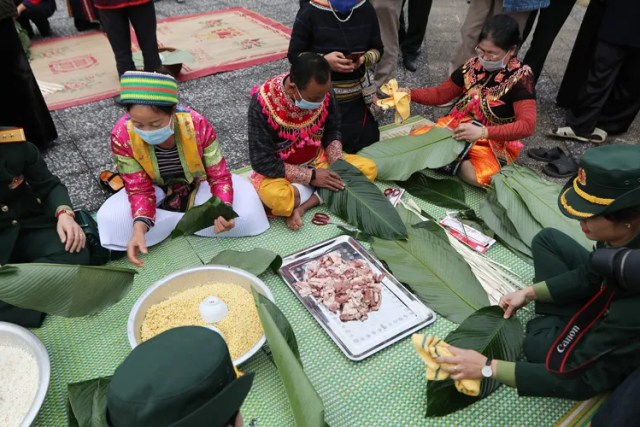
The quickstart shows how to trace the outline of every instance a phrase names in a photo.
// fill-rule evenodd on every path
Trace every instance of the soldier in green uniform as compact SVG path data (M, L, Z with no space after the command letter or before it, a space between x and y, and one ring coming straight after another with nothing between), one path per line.
M617 289L613 279L598 276L590 267L590 253L568 236L554 229L543 229L532 242L536 284L503 297L499 303L508 319L520 308L535 300L536 317L528 323L523 348L527 361L511 362L492 360L475 351L451 347L454 356L438 359L442 363L452 363L452 368L446 368L454 380L492 377L510 386L516 387L520 395L560 397L581 400L616 387L640 365L640 295ZM583 231L589 239L597 242L596 247L640 249L640 145L608 145L588 150L581 159L578 174L567 183L559 197L559 208L566 216L579 220ZM562 361L559 369L554 368L557 355ZM597 312L592 309L601 302ZM584 321L591 312L593 317Z
M241 373L234 368L225 340L217 333L205 327L197 326L186 326L170 329L137 346L115 371L112 377L91 380L83 383L84 394L69 393L70 425L83 425L82 420L101 420L111 427L243 427L243 419L239 409L252 387L254 373ZM95 397L91 399L82 398L87 395Z
M66 188L57 177L49 171L36 146L26 141L22 128L0 128L0 264L33 262L67 264L89 264L89 251L85 246L86 238L81 228L75 221L70 199ZM31 327L40 326L45 315L35 311L18 308L0 301L0 321L8 321Z

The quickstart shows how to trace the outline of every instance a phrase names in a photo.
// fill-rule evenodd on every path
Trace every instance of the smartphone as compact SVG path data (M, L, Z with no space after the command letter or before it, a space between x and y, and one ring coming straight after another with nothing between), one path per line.
M364 52L354 52L347 55L346 54L346 58L352 60L350 61L356 62L366 53Z
M484 127L484 125L480 122L476 120L472 120L470 123L473 125L480 127Z

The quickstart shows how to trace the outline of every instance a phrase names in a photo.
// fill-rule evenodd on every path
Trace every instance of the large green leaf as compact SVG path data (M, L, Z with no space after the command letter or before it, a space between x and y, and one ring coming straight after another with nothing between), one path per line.
M398 184L405 188L409 193L430 203L446 208L462 210L467 210L471 208L465 203L465 194L463 186L459 180L451 179L438 179L430 177L420 171L412 174L408 180L404 181L398 181Z
M500 204L504 208L509 219L514 226L517 233L526 246L531 247L531 243L536 234L541 231L543 227L532 214L520 196L511 186L505 176L498 174L493 177L492 182L495 188L497 199Z
M264 296L252 289L252 292L257 305L266 311L274 322L278 329L278 331L284 338L289 348L296 358L301 363L297 341L293 329L285 316L273 302Z
M295 422L298 427L325 427L324 414L324 407L320 397L306 375L297 352L297 343L294 348L291 343L295 341L295 337L289 323L277 307L266 298L253 290L254 297L258 311L273 358L288 397ZM282 319L286 324L281 323Z
M346 221L372 236L390 240L405 239L408 233L405 226L394 207L375 184L371 183L359 170L344 160L337 160L330 168L339 174L345 184L345 190L336 192L323 188L318 190L328 209Z
M475 350L490 358L509 361L515 361L520 354L523 338L521 325L515 317L504 319L503 310L496 306L482 308L474 313L462 322L456 330L447 335L445 341L455 347ZM476 397L465 395L458 392L452 380L448 379L443 381L430 381L427 386L427 417L441 416L446 415L463 408L489 395L499 387L499 383L492 379L483 379L481 384L480 395Z
M373 160L376 164L378 172L378 180L406 180L415 172L426 168L437 169L454 161L464 148L465 142L453 139L452 132L448 129L437 127L433 127L430 131L421 135L396 137L375 143L361 150L358 154Z
M201 205L193 207L187 211L177 224L170 237L173 238L190 235L198 231L208 227L213 227L214 221L220 216L228 220L238 217L238 214L229 206L213 195L209 200Z
M479 212L483 220L491 229L495 233L495 237L511 250L518 255L530 259L532 255L530 248L521 241L515 228L508 218L502 206L498 204L495 191L491 190L487 193L487 197L480 204Z
M272 251L261 248L255 248L247 252L231 250L226 250L219 253L210 260L208 264L231 266L243 269L255 275L260 275L269 268L275 272L279 269L282 264L282 260L281 256Z
M541 178L534 174L527 173L528 168L518 167L513 174L508 175L505 179L509 186L516 191L531 213L534 218L540 223L542 227L553 227L563 232L588 249L593 248L593 242L586 238L585 234L581 231L578 221L566 217L559 209L557 203L562 187L559 185Z
M0 300L13 305L20 307L66 317L79 317L97 312L117 302L126 295L132 286L135 270L124 268L97 266L84 266L55 264L32 263L28 264L16 264L0 267L0 271L3 272L0 282Z
M106 417L107 401L107 393L111 377L104 377L76 383L68 384L68 419L70 427L107 427Z
M408 284L416 295L441 315L456 323L460 323L468 316L480 308L489 305L487 295L462 256L444 239L436 233L424 228L415 228L410 226L420 222L419 217L399 205L398 210L403 220L408 226L408 239L404 241L389 241L375 238L372 244L372 248L378 258L386 262L396 278L402 282Z

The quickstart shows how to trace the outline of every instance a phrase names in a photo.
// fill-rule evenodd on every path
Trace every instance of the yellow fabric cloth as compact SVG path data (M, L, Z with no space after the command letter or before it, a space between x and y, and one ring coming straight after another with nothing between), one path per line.
M295 206L295 197L294 188L290 181L285 178L264 178L257 189L258 195L265 206L270 209L273 215L287 217L291 215ZM357 168L371 181L375 179L377 172L375 164L372 160L357 155L343 154L343 159ZM329 164L325 160L312 163L312 166L316 168L328 168ZM324 160L327 156L319 156Z
M442 356L450 356L454 355L448 349L449 345L445 342L437 337L419 334L412 334L412 343L423 360L426 366L426 377L428 381L436 381L448 379L450 374L441 369L441 366L452 366L449 364L440 364L434 360ZM458 391L464 394L472 396L479 396L481 379L467 379L465 380L454 381L455 386Z
M407 119L410 115L410 94L403 91L398 91L398 84L396 80L392 79L388 83L381 85L383 86L379 89L390 97L378 100L377 105L381 107L385 111L390 108L395 108L396 112L394 117L395 123L399 123Z
M173 127L178 129L179 134L175 136L177 141L179 141L179 152L182 164L186 166L186 170L192 177L187 181L191 182L194 177L205 177L206 173L202 159L198 151L195 129L191 117L190 113L175 113L176 125ZM159 175L155 158L155 151L152 152L150 145L143 141L134 130L130 119L127 123L127 129L129 136L134 158L142 167L152 180L159 180Z

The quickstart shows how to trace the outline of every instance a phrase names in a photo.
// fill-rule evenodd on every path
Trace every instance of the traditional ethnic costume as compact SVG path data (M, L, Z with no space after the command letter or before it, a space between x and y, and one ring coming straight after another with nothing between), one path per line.
M506 67L494 72L487 72L482 66L478 58L474 56L452 74L449 79L437 87L411 90L411 100L426 105L439 105L450 101L461 95L463 96L455 105L450 114L438 120L437 126L449 127L455 129L461 123L476 120L486 126L488 137L468 144L459 159L443 169L445 173L456 174L462 161L470 160L475 170L477 181L483 185L489 185L493 175L500 171L501 165L510 163L517 158L523 146L520 139L534 134L536 119L536 105L532 72L528 66L524 65L515 57L510 60Z
M63 264L88 265L90 261L90 255L87 246L78 252L67 252L56 230L58 215L62 212L68 213L72 208L67 188L60 180L50 172L36 147L25 140L25 134L21 128L13 128L0 131L0 265L8 263L28 263L33 262ZM39 327L44 319L44 314L36 311L19 308L0 301L0 321L7 321L30 327Z
M352 9L343 13L334 11L326 0L312 0L307 4L302 5L296 17L292 32L288 55L290 63L302 52L313 52L325 55L337 51L346 55L357 52L364 52L365 62L361 67L350 73L331 72L332 85L339 105L341 117L340 131L342 135L343 150L348 153L355 153L361 149L379 140L379 132L378 125L367 104L372 98L365 101L363 90L374 90L371 72L372 66L380 61L383 49L376 13L370 3L364 0L356 2Z
M186 210L193 206L206 202L212 195L232 206L238 215L233 229L216 235L212 229L215 218L211 218L211 226L195 234L210 237L235 237L261 234L269 227L267 219L257 194L247 179L233 175L228 171L218 143L215 131L207 119L195 111L179 105L172 119L176 146L170 150L148 144L135 132L129 113L122 116L115 125L111 133L111 146L118 170L124 182L126 192L120 192L109 198L99 210L97 216L102 246L109 249L122 250L126 248L133 231L133 222L142 221L150 228L146 235L147 246L157 244L169 235ZM128 72L122 78L121 97L124 103L151 105L174 105L177 100L177 85L172 77L156 73Z
M248 129L250 158L253 171L252 180L260 198L274 216L290 216L295 208L295 198L294 185L299 190L301 204L312 196L314 190L310 185L313 168L326 168L341 157L359 169L373 182L376 175L376 167L372 161L356 155L343 154L342 149L339 116L334 95L328 91L321 107L311 110L298 108L284 90L284 83L289 74L284 74L270 79L256 90L250 103L248 114Z
M595 274L590 267L590 253L570 237L555 229L544 229L533 239L532 246L536 285L532 285L536 295L535 310L539 316L528 322L523 347L527 362L498 362L497 379L518 389L520 395L558 397L583 400L616 387L640 365L640 299L638 293L622 291L611 280ZM640 206L640 147L631 145L609 145L588 150L581 159L579 173L566 184L560 195L558 204L561 211L570 218L583 219ZM560 339L578 323L572 316L601 296L612 299L599 309L599 317L589 318L582 337L571 336L568 342ZM568 356L565 369L569 371L579 368L573 373L565 374L552 371L551 355L556 348ZM640 235L623 245L632 249L640 249ZM605 289L613 290L613 294L602 295ZM605 242L598 242L597 247L605 246Z

